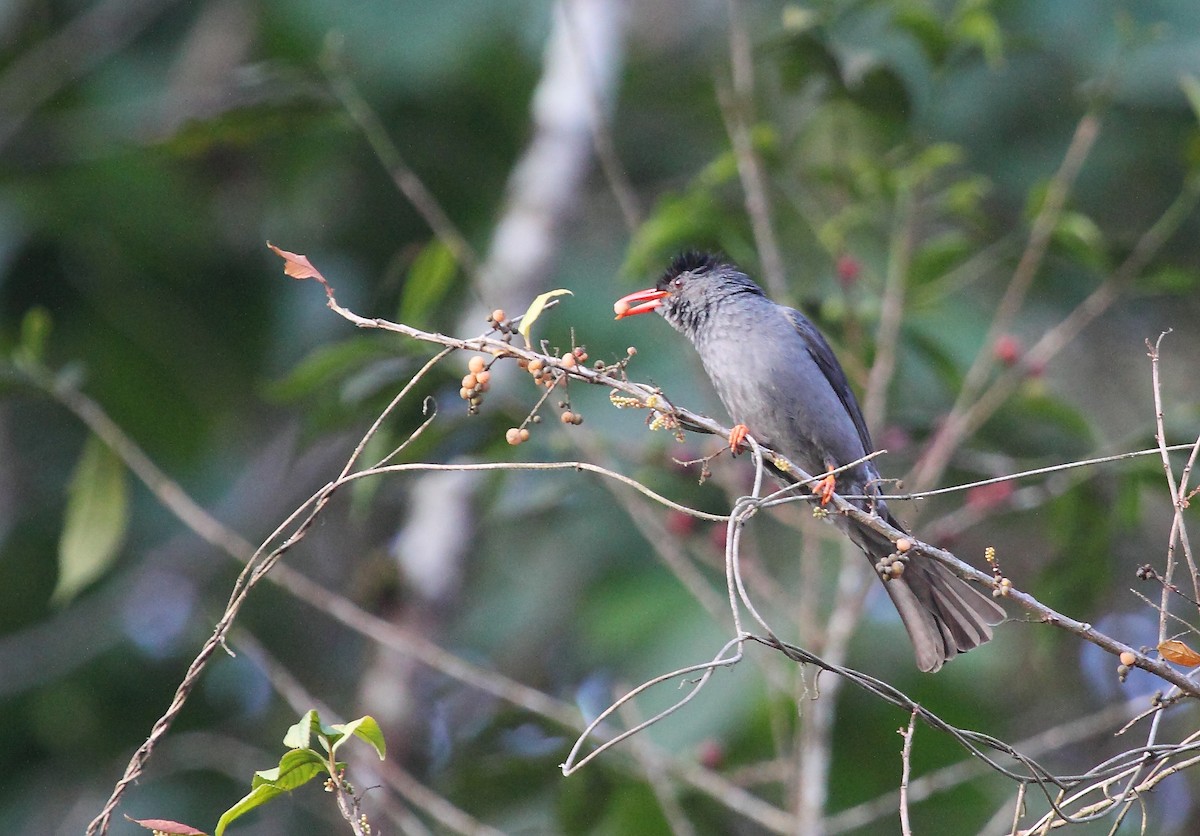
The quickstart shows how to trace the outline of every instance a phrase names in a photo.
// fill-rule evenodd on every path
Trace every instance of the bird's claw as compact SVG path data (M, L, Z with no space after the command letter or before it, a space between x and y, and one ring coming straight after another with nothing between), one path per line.
M728 441L731 452L735 456L740 452L745 445L745 440L748 434L748 427L744 424L737 424L730 432Z
M830 473L813 485L812 490L813 494L820 497L820 505L824 506L828 504L835 492L836 484L834 473Z

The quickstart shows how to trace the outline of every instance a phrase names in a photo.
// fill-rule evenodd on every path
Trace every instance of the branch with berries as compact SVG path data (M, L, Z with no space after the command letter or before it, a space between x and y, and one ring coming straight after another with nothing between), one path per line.
M609 364L599 360L590 368L582 364L574 350L559 356L534 349L528 337L533 320L555 302L541 296L522 317L506 318L503 311L495 311L489 319L490 330L474 338L454 337L379 318L364 317L338 304L332 285L305 256L267 245L285 261L285 274L299 280L314 279L325 289L327 307L358 327L378 329L398 333L415 340L485 355L471 360L460 393L476 410L491 381L486 376L481 383L472 365L487 373L498 360L512 359L525 368L544 389L564 387L572 380L610 388L610 399L617 407L636 407L650 410L649 426L679 432L686 430L728 438L731 430L715 420L672 403L661 389L628 379L627 367L635 352ZM833 493L826 508L857 521L897 545L895 562L920 555L942 563L962 578L993 589L993 595L1013 601L1037 621L1068 631L1117 657L1125 668L1140 667L1174 686L1184 695L1200 698L1200 684L1167 663L1053 609L1013 586L1011 580L978 570L950 552L905 534L875 515L856 507L841 496ZM800 485L815 486L826 476L813 477L777 452L761 446L761 455L777 468L795 477ZM508 430L510 443L521 443L536 411L521 426ZM812 498L790 494L772 501L808 501ZM516 333L525 336L524 345L514 343Z

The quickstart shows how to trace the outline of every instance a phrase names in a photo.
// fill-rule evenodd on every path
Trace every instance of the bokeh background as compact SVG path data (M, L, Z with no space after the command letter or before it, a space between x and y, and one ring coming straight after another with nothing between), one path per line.
M575 293L537 323L540 338L611 361L638 347L629 375L663 386L676 402L724 418L687 345L656 317L613 323L611 301L647 283L684 246L720 247L822 325L863 392L889 280L903 279L903 317L879 440L888 476L911 474L958 396L972 359L982 353L995 380L1101 285L1115 292L1099 318L1033 368L935 476L938 487L1154 445L1155 413L1146 343L1164 331L1161 392L1169 441L1194 440L1200 349L1200 222L1193 212L1200 158L1200 5L1106 0L835 0L812 2L360 0L10 0L0 5L0 746L0 831L77 834L97 812L223 609L239 565L188 528L90 434L63 393L84 393L169 477L232 531L257 544L338 470L380 409L434 351L426 344L357 329L328 310L318 286L286 279L265 241L309 255L353 311L465 337L483 332L492 307L518 314L537 292L562 287ZM896 833L901 713L862 691L826 686L816 709L804 673L760 648L673 717L568 780L558 770L577 732L364 637L286 590L263 584L241 614L228 655L217 657L117 815L175 819L207 830L247 790L252 772L275 765L305 692L344 719L370 713L383 724L394 764L479 823L512 833L760 833L771 829L678 776L706 768L822 832ZM511 678L592 716L623 687L713 656L732 630L727 613L706 609L662 555L673 554L721 599L723 528L673 513L584 473L387 476L344 490L285 562L323 587L474 666ZM1137 647L1157 643L1157 613L1133 593L1137 565L1164 563L1172 513L1160 462L1151 456L953 494L902 509L920 533L979 566L989 544L1018 588ZM1157 685L1138 671L1119 684L1114 661L1067 634L1019 621L936 676L920 675L880 590L870 594L845 661L893 683L954 723L1034 746L1053 770L1076 773L1136 744L1111 735ZM431 462L589 459L628 474L681 502L718 513L749 486L749 462L720 457L707 484L673 461L715 452L717 439L648 432L640 412L612 408L606 391L570 390L584 425L563 427L553 402L520 448L503 439L537 401L528 379L502 369L476 417L457 399L464 356L446 360L390 418L375 449L387 451L420 424L424 397L436 398L439 417L400 459ZM840 571L841 540L794 510L756 519L745 557L780 635L821 652ZM913 806L917 833L1009 832L1015 785L985 771ZM238 821L231 833L348 832L315 784ZM1039 214L1067 186L1023 306L1001 334L988 329ZM1150 833L1190 833L1200 813L1197 778L1187 771L1164 782L1146 804ZM378 832L454 832L413 798L380 787L364 798ZM763 252L739 175L738 142L758 159L778 256ZM920 726L914 742L914 777L965 759L952 739ZM1178 740L1195 727L1196 710L1183 704L1166 716L1163 735ZM1073 721L1092 724L1059 746L1042 734ZM669 685L637 707L646 717L675 698ZM730 63L742 36L749 64ZM118 817L112 833L143 832ZM1074 832L1109 832L1112 818Z

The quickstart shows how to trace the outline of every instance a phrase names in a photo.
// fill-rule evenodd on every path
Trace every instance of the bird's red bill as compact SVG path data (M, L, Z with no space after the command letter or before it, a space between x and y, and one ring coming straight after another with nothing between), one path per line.
M663 298L669 294L664 290L648 289L629 294L616 301L614 305L615 318L620 319L628 316L642 314L651 312L658 308Z

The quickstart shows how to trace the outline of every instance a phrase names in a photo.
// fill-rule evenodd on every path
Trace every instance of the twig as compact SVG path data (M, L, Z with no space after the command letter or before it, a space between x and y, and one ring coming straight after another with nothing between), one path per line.
M359 327L385 329L427 342L488 353L499 352L504 355L542 360L545 365L552 366L571 377L616 389L675 425L728 438L729 429L707 417L673 405L659 390L617 378L603 371L579 366L566 366L557 358L542 355L486 337L464 340L424 331L387 320L362 317L340 306L329 283L319 274L312 276L322 284L330 308ZM1031 595L1013 588L1008 596L1044 623L1069 631L1115 655L1127 652L1134 654L1137 666L1153 673L1191 696L1200 696L1200 686L1165 663L1145 656L1130 646L1097 631L1092 626L1059 613L1043 604ZM894 543L903 536L913 541L913 555L921 555L940 561L961 577L992 588L995 582L991 576L961 561L949 552L920 541L890 525L879 517L852 504L838 494L830 497L830 511L847 516ZM762 447L760 453L776 467L800 482L816 479L775 451Z
M1167 552L1167 558L1163 578L1162 607L1160 611L1160 642L1166 638L1165 612L1169 603L1168 593L1172 583L1176 564L1175 547L1177 542L1181 544L1190 573L1194 592L1194 600L1200 600L1200 575L1191 554L1190 544L1183 515L1186 489L1176 482L1167 449L1165 423L1159 370L1160 348L1163 339L1170 333L1169 329L1161 333L1153 346L1147 339L1146 344L1151 361L1152 384L1155 413L1156 440L1159 447L1164 474L1172 500L1173 520Z
M443 826L457 833L500 836L500 832L480 822L423 784L393 761L372 761L369 765L370 770L377 773L392 790ZM234 638L234 644L246 651L248 656L264 671L275 690L284 698L295 712L302 714L314 708L318 710L323 721L329 723L341 723L345 720L314 695L250 633L239 631Z
M998 336L1006 331L1020 308L1042 262L1071 188L1091 149L1099 130L1100 120L1094 112L1087 112L1079 121L1061 164L1047 186L1045 196L1039 211L1033 222L1027 244L997 309L980 349L967 372L957 398L941 428L914 471L913 482L920 489L927 489L939 479L952 454L966 435L973 404L977 401L993 362L992 346Z
M697 695L717 668L735 665L743 656L741 645L745 639L739 637L729 640L710 662L691 665L654 678L631 690L598 715L584 730L577 740L561 767L564 776L569 776L586 765L601 753L679 710ZM619 710L628 702L647 690L665 682L685 677L700 672L700 677L693 681L686 695L664 710L607 740L583 757L578 757L585 742L605 720ZM725 655L735 646L737 651L731 656Z
M331 35L321 56L321 65L332 90L350 117L356 124L397 187L472 280L472 286L477 294L481 292L481 267L479 257L437 199L403 157L376 113L361 95L344 70L341 53L342 39L336 35Z
M903 740L902 753L902 772L899 791L900 798L899 807L902 831L903 836L913 836L909 816L908 790L911 771L911 752L917 714L915 710L911 713L907 727L899 730Z
M887 394L894 377L904 310L904 299L911 260L915 230L915 198L912 185L901 185L896 208L896 229L892 232L886 279L881 304L879 328L876 337L875 358L870 370L863 404L864 418L871 435L877 435L881 430L887 407Z
M740 0L726 0L730 24L730 62L732 91L727 93L719 83L717 91L727 131L730 137L737 167L745 198L745 205L761 262L763 279L771 292L778 299L787 298L786 270L772 224L767 182L760 159L754 147L751 128L754 92L754 72L751 44L741 16Z
M985 423L1027 377L1031 369L1042 368L1118 298L1119 293L1145 269L1151 259L1180 227L1200 200L1200 178L1185 179L1179 194L1148 230L1141 236L1128 256L1097 288L1057 324L1045 332L1015 365L1005 371L972 402L960 396L948 419L918 465L912 481L919 490L927 489L941 478L953 452L965 438ZM991 345L986 343L981 351L987 351Z

